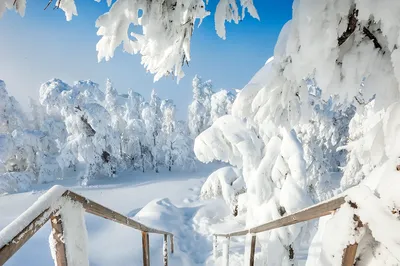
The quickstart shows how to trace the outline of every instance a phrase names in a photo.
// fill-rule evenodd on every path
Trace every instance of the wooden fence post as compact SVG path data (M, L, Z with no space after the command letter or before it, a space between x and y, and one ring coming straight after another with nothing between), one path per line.
M63 229L62 220L60 215L56 215L51 217L52 235L53 240L55 245L54 248L55 256L55 260L56 266L66 266L68 265L67 261L65 245L63 238Z
M254 266L255 254L256 239L256 235L252 235L251 242L250 256L250 260L249 264L250 266Z
M216 261L218 257L218 241L217 236L214 236L213 247L213 255L214 261L216 264Z
M353 266L355 261L356 254L358 246L358 243L356 243L348 245L344 251L342 262L342 266ZM356 224L355 230L358 230L358 228L363 227L363 224L358 215L354 215L353 218L353 219ZM349 203L352 208L353 208L357 209L358 207L356 203L350 202Z
M353 266L355 261L355 258L358 246L358 243L353 243L355 244L348 245L344 252L342 263L342 266Z
M163 249L163 258L164 266L168 266L168 235L166 234L164 234Z
M229 253L230 243L230 239L229 235L226 239L226 242L224 243L223 250L223 264L221 265L228 266L229 266Z
M143 265L146 266L150 266L150 259L149 242L149 236L147 232L142 232L142 241L143 259Z
M174 236L172 235L170 235L171 249L170 251L172 255L174 252Z

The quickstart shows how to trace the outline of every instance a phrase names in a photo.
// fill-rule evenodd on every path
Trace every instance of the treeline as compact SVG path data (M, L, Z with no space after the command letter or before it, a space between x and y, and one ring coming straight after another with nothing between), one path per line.
M58 79L51 79L40 87L39 103L30 100L30 114L26 114L14 97L8 95L4 81L0 82L0 148L0 193L16 191L29 188L30 184L48 182L71 175L78 176L83 186L99 175L111 177L122 171L129 170L160 172L161 167L170 171L175 169L190 170L195 169L195 160L193 152L193 139L211 124L212 120L229 112L234 95L224 90L214 93L210 81L203 82L197 75L193 82L193 101L189 107L188 122L176 119L176 107L171 99L161 100L153 89L148 101L140 94L129 89L127 94L119 94L111 82L107 79L105 92L99 89L99 85L89 80L76 82L70 85Z

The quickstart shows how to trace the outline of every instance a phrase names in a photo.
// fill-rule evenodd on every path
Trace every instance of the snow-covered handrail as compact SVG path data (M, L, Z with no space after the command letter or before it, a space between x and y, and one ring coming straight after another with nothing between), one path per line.
M214 251L216 255L217 241L217 237L226 237L229 242L230 237L237 236L243 236L248 234L252 234L250 253L250 260L249 265L254 266L254 259L256 240L256 234L262 232L307 221L325 216L331 214L341 207L347 201L345 196L341 196L320 203L286 216L252 228L228 233L222 233L214 234ZM345 249L342 261L342 266L349 266L354 264L357 247L357 243L350 245ZM223 254L226 256L225 261L226 265L228 265L229 257L228 259L229 254ZM349 203L353 208L354 203L350 202Z
M338 209L341 205L345 203L345 197L340 197L335 199L323 202L312 206L297 212L281 218L269 222L252 228L234 232L223 234L213 234L216 236L230 237L233 236L242 236L248 234L254 234L278 228L291 225L302 222L307 221L325 216L330 214L334 211Z
M64 235L68 228L68 224L64 228L64 222L68 223L71 218L84 220L83 215L82 217L74 216L67 219L63 219L63 209L66 208L67 204L71 204L75 207L82 209L82 213L86 212L138 230L142 232L143 261L143 265L150 266L149 245L149 233L164 235L164 265L168 265L168 249L167 244L169 235L171 247L170 252L173 253L173 234L168 232L149 227L130 218L75 193L61 186L54 186L40 197L34 204L0 232L0 265L2 265L18 251L47 221L51 220L55 256L53 256L57 266L61 266L68 265L68 256L65 246L69 244ZM69 248L68 251L73 251L73 248ZM81 233L86 235L86 231ZM82 246L78 248L82 251ZM71 234L67 237L73 237Z

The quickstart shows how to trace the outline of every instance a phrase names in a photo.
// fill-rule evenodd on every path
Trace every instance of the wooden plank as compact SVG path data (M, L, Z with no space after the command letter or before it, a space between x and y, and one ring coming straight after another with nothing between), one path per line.
M150 262L149 245L149 236L147 232L142 232L142 241L143 259L143 266L150 266Z
M356 243L354 244L348 245L344 252L343 258L342 261L342 266L353 266L355 261L355 258L358 246L358 243Z
M60 215L56 215L51 217L52 232L51 234L53 239L55 243L56 263L57 266L66 266L68 265L67 261L65 245L63 241L63 229L62 220Z
M151 233L172 235L171 233L156 229L150 228L142 224L131 219L130 218L112 210L97 203L79 195L71 191L66 191L65 196L73 200L81 203L86 211L87 212L100 217L113 221L132 228L145 232Z
M164 266L168 266L168 235L165 234L164 236L163 247L163 260Z
M326 201L295 213L267 223L250 229L235 232L227 234L216 234L216 236L242 236L251 233L253 234L270 230L286 226L291 225L310 220L322 217L330 214L337 209L343 204L345 203L345 197L342 197L327 201Z
M174 252L174 237L171 233L170 237L171 247L171 251L170 251L172 255Z
M252 235L251 241L250 258L249 264L250 266L254 266L255 256L256 239L256 235Z
M50 211L48 208L41 213L34 219L23 229L6 245L5 245L0 248L0 265L4 264L37 232L50 218L54 214L59 210Z

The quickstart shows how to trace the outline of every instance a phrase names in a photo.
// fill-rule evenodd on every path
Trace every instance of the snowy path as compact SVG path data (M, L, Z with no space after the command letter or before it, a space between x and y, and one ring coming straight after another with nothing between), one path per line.
M198 197L201 186L213 168L208 167L199 172L187 174L182 173L144 174L140 176L136 173L126 174L110 182L110 180L98 181L95 185L85 188L73 186L73 181L61 183L78 193L151 226L173 232L175 236L175 254L170 257L170 264L175 266L184 265L207 265L207 261L212 255L212 238L209 234L213 223L219 220L228 214L226 207L219 201L201 202ZM86 215L86 220L89 237L89 252L90 264L97 266L120 265L142 265L141 236L139 232L115 223L90 215ZM48 223L5 265L28 265L32 266L41 265L51 265L52 261L48 245L48 238L50 231L50 227ZM54 184L38 186L35 192L21 193L0 197L0 230L26 209L45 191ZM150 235L151 265L162 265L162 240L160 236Z

